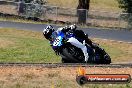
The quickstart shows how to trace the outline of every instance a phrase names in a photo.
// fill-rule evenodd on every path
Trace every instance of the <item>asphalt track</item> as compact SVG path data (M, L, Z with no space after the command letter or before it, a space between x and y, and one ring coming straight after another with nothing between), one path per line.
M97 38L107 39L119 41L128 42L132 43L132 31L124 30L114 30L104 29L88 28L77 28L82 30L90 36L88 37ZM0 28L12 28L25 30L29 30L42 32L44 27L46 27L46 24L41 24L25 23L16 22L4 21L0 21ZM59 26L53 25L53 28L54 26L56 30Z
M119 64L100 64L96 65L98 64L94 64L80 63L73 63L75 64L71 63L0 63L0 66L3 67L3 66L6 67L8 66L9 68L10 66L13 67L11 66L16 67L14 66L19 67L34 67L32 66L39 67L53 68L64 67L81 67L79 66L84 67L92 67L107 68L129 68L127 67L132 68L132 64L131 63Z

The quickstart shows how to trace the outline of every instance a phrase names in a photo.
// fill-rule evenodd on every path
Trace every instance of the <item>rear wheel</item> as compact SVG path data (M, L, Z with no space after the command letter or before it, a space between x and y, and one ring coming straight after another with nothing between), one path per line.
M105 55L104 58L104 64L110 64L111 63L111 59L109 55Z
M111 63L111 59L109 55L105 52L105 50L99 47L97 48L96 49L96 57L97 55L99 56L95 59L97 59L96 62L98 64L110 64Z
M61 62L64 63L71 63L73 62L67 59L69 58L62 58Z

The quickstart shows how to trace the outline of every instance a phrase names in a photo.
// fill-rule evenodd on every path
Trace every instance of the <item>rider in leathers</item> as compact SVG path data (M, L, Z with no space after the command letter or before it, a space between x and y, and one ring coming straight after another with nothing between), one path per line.
M48 25L45 29L44 27L43 33L44 37L50 41L52 43L54 41L54 37L53 36L58 34L58 33L62 31L62 32L66 34L70 33L74 33L76 37L72 37L68 38L68 42L69 42L73 45L81 49L85 57L84 61L87 62L88 62L89 56L88 52L87 51L86 42L89 46L93 47L92 41L89 39L87 34L86 34L81 30L76 30L77 26L74 24L75 25L71 25L59 28L55 31L53 27L50 25ZM58 51L54 49L56 53ZM79 39L81 40L78 40Z

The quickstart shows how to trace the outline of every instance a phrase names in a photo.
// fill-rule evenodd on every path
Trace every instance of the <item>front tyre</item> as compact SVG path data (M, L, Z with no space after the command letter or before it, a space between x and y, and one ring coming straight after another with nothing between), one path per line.
M69 43L66 43L64 47L63 46L61 54L63 64L64 63L68 63L66 62L71 63L83 63L84 57L82 52L80 51L82 50L74 46Z
M81 63L75 58L74 57L72 54L70 54L68 49L67 48L63 48L62 52L63 56L67 57L66 58L62 58L62 62L65 63Z

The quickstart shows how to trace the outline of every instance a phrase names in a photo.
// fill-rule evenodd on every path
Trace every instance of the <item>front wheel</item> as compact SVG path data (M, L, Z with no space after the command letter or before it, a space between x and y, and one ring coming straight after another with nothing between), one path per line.
M65 58L62 58L62 62L65 63L81 63L75 58L74 57L69 51L67 48L64 48L62 51L63 56L65 56Z
M62 61L64 64L65 62L68 63L66 62L73 63L82 63L84 59L83 53L82 53L81 49L78 48L74 46L69 43L68 42L65 46L65 48L64 46L61 53Z

